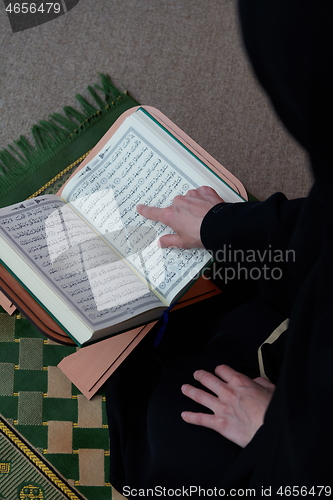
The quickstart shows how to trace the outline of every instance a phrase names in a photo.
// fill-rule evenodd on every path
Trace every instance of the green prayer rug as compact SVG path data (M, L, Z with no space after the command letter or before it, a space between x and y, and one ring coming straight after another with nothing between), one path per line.
M57 476L65 478L64 484L76 491L77 498L84 498L88 500L111 500L111 486L108 482L109 466L109 446L105 399L102 391L90 401L85 398L57 367L61 359L75 351L76 347L61 345L43 337L30 323L19 314L10 316L3 312L0 315L0 412L5 419L12 433L18 432L33 455L42 456ZM37 476L41 478L42 471L26 453L2 429L0 449L0 500L7 500L33 498L20 496L20 488L30 484L45 491L43 484L50 483L50 477L46 474L41 482L36 481ZM11 475L7 475L12 473L13 483L17 489L15 496L11 494L6 496L7 489L4 485L11 482ZM10 465L18 462L20 481L16 478L16 468L12 469ZM77 499L62 492L63 496L53 497ZM35 498L53 498L47 495ZM28 460L29 466L24 465Z
M35 499L61 500L65 499L72 500L84 500L84 498L78 491L71 487L65 479L60 476L58 472L37 453L26 440L23 439L11 425L0 416L0 448L1 452L0 473L0 499L20 499L24 500Z
M64 357L74 352L76 347L61 345L43 337L21 314L10 316L0 308L0 414L5 418L1 420L0 445L0 500L64 499L108 500L121 497L108 483L109 465L109 446L105 399L101 391L89 402L62 373L56 366ZM63 114L52 114L48 121L42 121L32 127L33 145L23 137L0 151L0 208L33 196L56 193L114 122L125 110L139 104L125 92L120 92L106 75L100 75L101 84L88 87L92 103L80 95L76 96L82 108L81 112L69 106L65 107Z
M57 113L50 114L49 120L43 120L31 128L34 144L30 143L26 138L22 136L12 144L0 150L0 208L19 202L29 197L45 193L45 189L58 183L62 184L89 152L121 114L126 110L139 104L128 93L122 92L115 87L108 76L100 74L101 84L87 87L91 97L91 103L81 95L75 95L83 110L79 111L71 106L64 106L63 114Z

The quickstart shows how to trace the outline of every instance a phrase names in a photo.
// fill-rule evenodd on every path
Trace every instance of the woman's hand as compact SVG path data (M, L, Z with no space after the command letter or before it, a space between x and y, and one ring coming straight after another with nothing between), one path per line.
M202 221L207 212L216 205L224 201L216 192L215 190L207 186L204 186L194 190L190 190L183 196L176 196L171 206L164 208L151 207L144 205L138 205L137 208L138 213L149 219L160 222L168 226L175 231L176 234L165 235L160 238L159 243L162 248L169 247L183 248L186 249L203 247L200 236L200 229Z
M186 422L211 428L238 445L244 447L249 443L263 422L265 413L273 395L276 386L264 378L260 377L253 380L225 365L220 365L215 370L215 375L203 370L199 370L194 373L194 378L217 396L187 384L182 386L182 392L191 399L212 410L213 414L189 412L185 410L181 415Z

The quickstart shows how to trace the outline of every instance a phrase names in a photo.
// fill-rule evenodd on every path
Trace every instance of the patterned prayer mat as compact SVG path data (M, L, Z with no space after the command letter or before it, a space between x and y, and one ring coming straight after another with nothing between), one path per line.
M0 413L5 420L1 419L0 440L0 500L65 499L108 500L122 498L108 483L109 459L109 447L105 399L101 392L89 402L62 373L56 366L62 359L75 351L75 347L61 345L46 339L25 319L19 313L11 317L0 308ZM32 196L56 193L71 174L118 117L127 109L138 104L130 95L117 89L108 76L100 74L101 84L87 87L92 101L76 95L82 111L67 105L62 112L50 115L49 120L40 122L32 127L33 145L21 136L14 144L0 150L0 207L12 204Z
M60 500L64 499L75 500L84 500L84 497L71 487L65 479L60 477L57 471L24 440L9 423L0 416L0 448L1 452L0 473L0 499L37 499Z
M111 500L111 486L108 482L109 458L109 447L105 399L101 392L89 402L62 373L56 366L62 358L74 352L76 348L57 344L50 340L44 339L27 320L18 315L12 317L4 313L0 313L0 412L8 423L3 424L0 448L0 500L6 500L35 498L42 499L64 499ZM40 496L32 496L21 494L23 487L29 487L41 490ZM38 460L33 458L40 456L48 461L51 475L38 466ZM59 486L52 481L52 473L57 478L63 476L64 489L59 492ZM16 431L22 436L22 447L14 438ZM48 488L54 490L58 496L46 495Z
M46 193L45 189L59 181L61 186L66 180L65 176L78 166L115 121L124 111L139 104L128 93L119 91L112 83L108 75L100 74L101 84L87 87L91 97L90 102L79 94L75 96L79 103L81 110L68 106L63 107L63 113L54 113L50 115L48 120L44 120L32 126L31 133L34 145L22 136L12 144L0 150L0 207L11 205L30 197Z

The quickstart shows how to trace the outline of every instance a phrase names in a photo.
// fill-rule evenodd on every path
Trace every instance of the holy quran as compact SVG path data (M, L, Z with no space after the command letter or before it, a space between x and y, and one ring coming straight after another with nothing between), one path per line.
M189 190L205 185L213 187L227 203L244 201L239 194L220 178L198 157L144 108L140 107L123 119L114 132L108 133L88 157L84 165L77 170L58 195L42 195L0 210L0 236L1 262L71 337L80 346L127 330L159 318L165 310L178 299L211 261L211 255L204 249L189 250L159 247L158 238L173 231L159 222L147 220L136 211L136 205L141 204L162 207L169 206L176 195L184 195Z

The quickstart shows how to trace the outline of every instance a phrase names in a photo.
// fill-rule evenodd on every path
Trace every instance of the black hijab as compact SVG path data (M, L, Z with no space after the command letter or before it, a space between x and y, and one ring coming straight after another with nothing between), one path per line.
M333 78L332 66L333 32L332 28L333 12L333 3L329 0L239 0L239 9L244 42L257 77L268 94L278 114L290 132L308 152L316 180L320 183L321 192L326 196L330 195L333 176Z
M308 152L315 180L313 188L304 203L291 237L290 246L296 250L296 262L291 272L290 281L297 284L290 314L290 320L281 370L274 395L266 414L264 424L231 466L220 486L225 488L254 487L258 497L263 496L261 487L270 488L270 498L285 498L299 494L302 486L314 498L319 497L318 485L330 486L333 482L333 428L330 408L333 392L333 205L332 187L333 175L333 99L332 94L333 4L332 0L238 0L244 41L256 75L268 94L276 111L289 131Z

